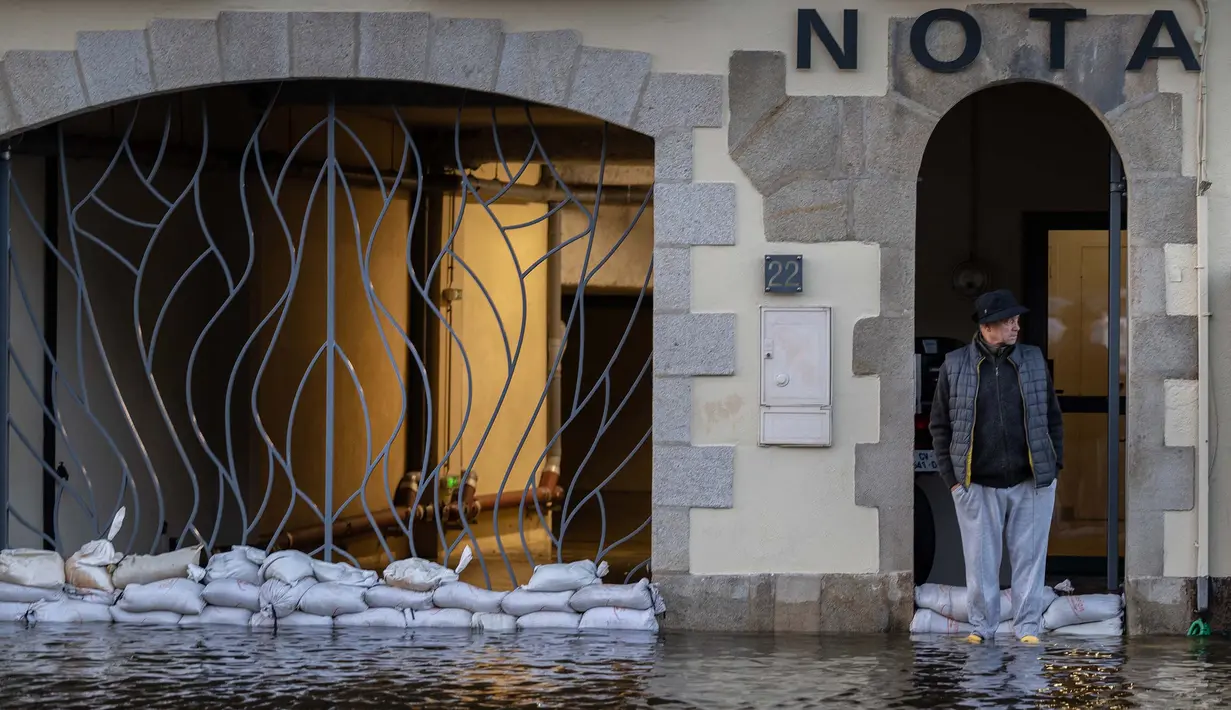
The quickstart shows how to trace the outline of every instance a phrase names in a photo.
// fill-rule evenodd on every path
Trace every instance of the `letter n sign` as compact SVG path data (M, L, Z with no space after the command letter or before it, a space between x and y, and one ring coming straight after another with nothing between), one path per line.
M812 69L812 34L817 36L839 69L848 70L857 70L858 42L858 11L854 9L843 10L843 46L840 47L816 9L797 9L797 69Z

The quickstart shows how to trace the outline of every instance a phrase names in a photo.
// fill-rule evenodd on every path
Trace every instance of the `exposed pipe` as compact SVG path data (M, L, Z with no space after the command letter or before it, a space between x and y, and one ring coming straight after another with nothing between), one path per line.
M524 503L532 508L536 499L540 506L550 509L565 493L558 483L560 478L545 471L540 475L538 486L529 492L509 491L501 495L492 494L476 495L474 486L467 484L463 493L463 503L460 510L455 497L442 501L439 510L430 503L422 503L412 511L409 505L397 505L392 509L373 511L372 517L376 528L386 533L402 534L397 521L433 522L438 516L445 523L458 522L463 512L468 522L473 523L483 511L494 508L498 503L501 508L516 508ZM319 546L325 538L326 528L325 524L315 524L283 532L273 541L278 549L312 549ZM374 534L373 524L364 513L335 519L329 531L334 541ZM406 492L413 492L420 478L415 471L402 480L407 484L395 502L401 503ZM272 539L266 538L256 544L266 547Z
M1197 454L1197 488L1194 504L1197 520L1195 552L1196 560L1197 613L1202 616L1209 610L1210 572L1210 523L1211 507L1210 482L1213 465L1210 443L1211 403L1213 370L1210 359L1209 332L1210 311L1208 277L1209 250L1207 182L1206 178L1207 146L1206 142L1207 80L1205 57L1208 49L1210 25L1208 3L1204 0L1193 0L1198 9L1200 22L1195 36L1198 46L1199 73L1195 112L1198 150L1197 181L1197 240L1195 266L1198 294L1198 429Z
M516 184L509 186L498 180L482 179L471 177L469 181L486 200L501 192L503 199L526 202L558 202L570 198L553 180L544 185L530 185ZM649 185L626 186L620 185L604 186L600 194L595 185L569 185L569 192L574 198L584 203L592 203L596 200L611 204L639 205L643 203L649 190ZM436 174L425 176L424 189L457 192L461 190L461 176ZM377 182L369 166L338 164L337 168L350 183L373 184ZM287 172L288 176L315 179L325 163L310 161L297 161ZM101 160L109 159L115 154L114 145L99 142L94 150L98 156L93 156L83 142L76 145L77 155L95 157ZM280 164L286 160L286 156L272 151L263 151L261 155L266 164ZM418 181L414 176L403 176L401 186L414 189ZM386 174L381 181L388 186L396 183L395 176ZM42 151L35 146L29 153L53 155L50 150ZM155 149L147 151L171 155L174 151ZM225 164L225 168L238 168L239 160L234 159L235 165ZM194 165L200 158L195 152L191 157ZM133 146L139 153L147 150L142 146ZM252 172L257 170L254 163L249 168Z

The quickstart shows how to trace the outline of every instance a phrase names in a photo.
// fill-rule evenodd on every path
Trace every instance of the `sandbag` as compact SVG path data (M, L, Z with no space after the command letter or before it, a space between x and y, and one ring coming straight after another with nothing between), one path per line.
M517 626L517 617L508 614L496 613L477 613L473 615L471 626L473 629L487 632L511 632L516 630Z
M472 613L463 609L452 608L448 609L435 608L421 611L409 609L404 612L407 627L414 629L436 628L441 629L470 629L473 617Z
M573 612L574 610L570 605L570 600L574 593L569 591L557 592L537 592L519 588L507 594L503 599L500 606L504 613L517 617L525 616L531 613L546 611Z
M291 585L297 584L301 580L314 577L313 562L312 558L302 552L291 550L282 550L269 555L262 564L259 571L261 579L265 581L276 580Z
M236 545L231 547L230 553L239 553L246 557L248 561L259 566L263 564L268 556L265 550L255 547L240 545Z
M95 589L83 589L65 585L64 590L65 599L107 606L113 606L119 598L119 592L115 590L107 591Z
M68 584L81 589L94 589L106 592L113 592L115 589L106 565L100 565L83 564L76 553L65 563L65 576ZM118 560L121 556L117 553L114 557Z
M47 588L32 586L24 586L0 581L0 603L20 603L29 604L39 601L54 601L65 598L64 592L59 588ZM63 568L61 564L61 573Z
M1044 627L1049 630L1075 625L1107 620L1120 614L1123 608L1121 596L1116 594L1088 594L1058 597L1047 609L1043 616Z
M312 615L302 612L293 612L284 617L275 618L269 615L265 610L252 615L249 626L254 628L261 627L287 628L292 627L332 627L334 623L333 617Z
M587 611L582 615L579 625L579 630L603 630L659 632L659 623L652 609L639 610L610 607L597 607Z
M1116 616L1111 618L1099 621L1060 627L1051 631L1052 635L1089 637L1096 636L1123 636L1123 616Z
M224 578L211 582L205 586L201 595L204 602L214 608L227 608L242 609L255 612L260 610L260 597L261 587L244 580L236 578Z
M315 578L321 583L334 583L367 588L376 585L379 581L379 577L375 571L360 569L344 562L330 563L313 560L312 565Z
M298 604L298 610L314 615L335 617L345 614L356 614L366 611L368 607L364 600L364 588L333 582L322 582L311 586L303 595Z
M969 610L967 600L967 588L956 586L928 583L915 587L915 601L918 608L928 609L948 618L963 622L969 622ZM1014 614L1011 588L1000 591L1000 621L1011 620ZM1043 602L1045 610L1057 597L1056 592L1050 587L1042 587Z
M909 628L910 633L917 634L958 634L965 635L973 632L974 628L971 624L946 617L932 610L920 608L916 611ZM1000 635L1013 634L1012 620L1005 620L998 625L995 634Z
M0 551L0 583L10 586L56 589L62 587L65 582L65 574L64 561L57 552L21 548ZM15 599L5 601L21 601Z
M643 579L634 584L623 585L611 584L596 584L586 586L576 591L571 597L569 603L572 610L583 613L595 608L606 607L639 610L653 610L657 613L662 613L666 609L661 607L661 598L656 589L647 579Z
M37 602L30 607L28 621L35 624L44 623L112 623L111 608L103 605L68 599L49 602Z
M117 589L123 589L132 584L148 584L164 580L189 578L189 566L198 566L204 549L202 544L159 555L143 555L127 556L120 560L112 575L112 582Z
M109 608L114 622L119 623L146 626L177 626L184 615L167 611L129 612L118 606Z
M255 553L260 553L259 558L263 563L265 556L263 552L254 548L237 547L230 551L214 555L210 558L206 567L206 575L204 580L207 585L217 581L229 579L238 579L259 586L262 581L260 571L260 563L254 561Z
M433 598L434 605L438 608L463 609L472 613L496 613L501 611L502 600L507 596L508 592L496 592L460 582L455 582L442 585L436 589Z
M380 584L365 590L364 595L364 601L371 608L388 608L400 610L414 609L419 610L425 610L433 607L433 592L427 592L413 591Z
M572 563L540 565L536 566L529 581L524 585L524 589L531 591L548 592L575 591L589 585L601 583L601 578L607 574L608 566L605 561L597 565L592 561L587 560Z
M375 608L356 613L341 614L335 617L334 622L335 627L371 627L394 628L406 628L406 619L404 613L398 610L390 608Z
M31 603L5 602L0 602L0 622L16 622L25 621L27 615L31 607Z
M182 579L167 579L147 584L132 584L126 587L117 603L117 607L132 614L139 614L158 611L173 612L182 615L201 613L207 604L202 598L204 586L197 582L184 578Z
M578 631L582 615L575 612L558 612L547 611L532 613L518 618L517 625L518 630L545 629Z
M179 622L179 626L205 626L210 625L233 626L248 626L254 613L244 608L230 608L218 606L208 606L198 615L184 615Z
M460 573L469 565L473 557L472 549L468 545L462 552L457 566L453 571L433 561L417 558L396 561L387 566L382 576L386 585L414 591L432 591L443 584L458 582Z
M126 513L126 508L120 507L115 515L105 538L88 542L69 558L64 565L65 584L82 589L95 589L107 592L115 591L111 577L110 566L117 564L124 556L116 551L112 542L122 526Z
M318 582L314 579L306 578L292 585L276 579L267 580L260 588L259 595L260 612L271 611L273 615L280 619L295 613L304 594Z

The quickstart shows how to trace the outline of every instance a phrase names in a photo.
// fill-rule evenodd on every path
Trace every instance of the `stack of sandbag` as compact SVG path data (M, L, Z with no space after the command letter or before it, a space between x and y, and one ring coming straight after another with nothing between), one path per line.
M537 565L529 581L514 593L521 593L517 601L525 613L517 614L517 630L534 629L579 630L583 614L574 609L569 602L577 591L590 586L603 584L601 579L608 572L608 565L604 562L597 565L592 561L581 561L572 563ZM550 600L562 600L562 604L552 606ZM543 609L535 610L536 600Z
M1086 636L1117 636L1123 634L1124 599L1122 595L1116 594L1064 595L1055 600L1048 608L1043 617L1044 627L1051 633L1059 635Z
M39 602L50 602L64 600L64 561L57 552L20 548L0 551L0 622L25 622L32 604Z
M268 555L259 567L259 577L262 582L258 593L258 612L250 617L250 626L257 627L333 626L333 617L319 616L299 612L299 602L310 588L318 584L312 558L301 552L285 549Z
M645 578L634 584L594 584L582 587L572 594L569 604L572 609L582 614L578 628L583 631L641 631L657 633L659 629L658 616L665 612L665 606L656 587Z
M1119 595L1100 594L1059 596L1053 588L1045 587L1043 591L1046 608L1043 620L1045 629L1051 633L1062 635L1120 635L1123 627L1123 598ZM940 584L923 584L915 589L916 612L910 626L910 632L921 634L967 634L973 631L969 618L966 588ZM1012 634L1012 590L1001 590L999 621L996 634Z
M364 598L373 611L377 608L401 609L405 615L407 628L416 629L471 629L489 632L507 632L521 630L551 630L558 631L603 630L658 631L657 616L666 611L656 588L646 580L631 585L608 585L601 582L608 570L607 564L590 561L537 566L527 583L511 592L492 591L459 581L459 575L472 559L471 549L466 547L454 571L432 561L417 559L395 562L386 569L382 583L368 589Z
M106 536L86 543L63 563L64 594L57 598L46 598L32 603L26 618L31 623L112 623L111 607L118 595L112 579L112 570L124 556L116 551L112 542L122 526L127 510L122 506L116 513Z
M177 625L185 618L197 618L205 609L206 603L203 598L205 570L200 565L204 544L163 554L127 556L118 563L112 575L113 583L120 594L116 603L111 609L112 618L117 623L148 625Z
M462 552L457 566L452 570L433 561L419 558L395 561L384 569L383 583L368 590L365 597L372 608L401 608L404 626L413 629L471 629L476 608L493 609L493 598L495 612L499 611L500 594L461 583L458 578L473 559L473 551L468 545Z
M263 550L245 546L235 546L229 551L211 556L206 566L204 579L205 585L201 596L206 605L202 612L195 616L184 616L180 621L180 625L212 625L249 626L254 614L260 610L261 567L267 556Z
M357 568L344 562L332 563L313 561L314 576L318 583L310 587L302 596L298 604L299 613L330 619L335 627L372 627L405 628L405 618L402 610L387 608L370 608L366 601L366 592L377 585L379 579L375 572Z
M379 626L406 627L402 611L395 609L371 610L365 600L366 591L378 584L379 578L375 572L360 569L346 563L330 563L314 560L304 553L295 551L279 551L267 556L259 567L260 586L257 594L256 613L251 616L250 625L254 627L288 627L311 626L320 627Z

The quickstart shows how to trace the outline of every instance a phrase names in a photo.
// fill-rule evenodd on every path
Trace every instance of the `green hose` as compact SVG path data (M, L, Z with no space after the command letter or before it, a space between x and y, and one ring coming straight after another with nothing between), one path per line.
M1208 636L1212 633L1209 625L1204 619L1198 619L1193 621L1188 630L1187 635L1191 637L1198 636Z

